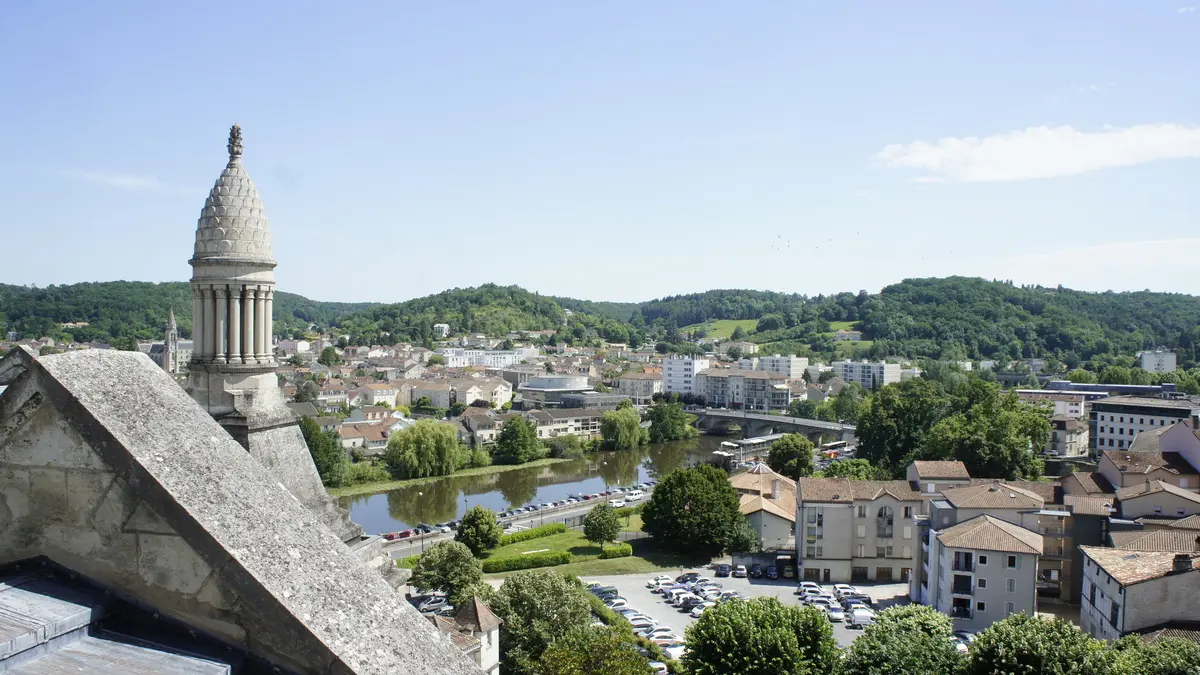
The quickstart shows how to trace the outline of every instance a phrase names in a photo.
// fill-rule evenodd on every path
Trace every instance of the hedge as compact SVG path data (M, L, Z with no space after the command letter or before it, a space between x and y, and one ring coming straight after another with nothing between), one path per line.
M559 565L570 563L571 555L568 551L547 551L544 552L494 558L489 558L482 561L483 573L492 573Z
M401 568L414 569L420 557L419 555L414 555L398 559L396 562L397 566Z
M551 523L501 536L499 546L504 546L533 539L564 533L567 531L567 526L563 523Z
M632 546L627 543L621 543L614 546L603 548L600 555L600 559L608 559L633 556Z
M645 506L645 502L643 502L634 506L630 506L614 509L614 513L617 517L622 518L632 515L642 513Z

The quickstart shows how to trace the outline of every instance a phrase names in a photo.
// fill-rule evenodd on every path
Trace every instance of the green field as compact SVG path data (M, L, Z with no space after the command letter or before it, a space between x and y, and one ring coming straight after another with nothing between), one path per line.
M552 551L565 550L571 553L572 563L541 569L552 569L558 572L580 576L591 576L648 573L705 565L710 561L690 555L661 551L656 548L650 538L637 539L629 542L633 549L633 556L603 560L599 559L601 548L585 539L582 530L572 530L565 533L519 542L489 551L485 557L518 555L538 551ZM625 531L637 531L641 525L641 516L634 514L622 525ZM506 572L486 575L486 577L502 578L516 572Z
M756 330L757 324L757 319L749 319L745 320L712 320L679 328L681 332L693 332L698 329L704 329L707 333L705 340L728 340L736 328L740 326L744 332L748 335Z
M841 330L855 330L859 323L860 322L841 321L837 322L830 322L830 330L834 332Z

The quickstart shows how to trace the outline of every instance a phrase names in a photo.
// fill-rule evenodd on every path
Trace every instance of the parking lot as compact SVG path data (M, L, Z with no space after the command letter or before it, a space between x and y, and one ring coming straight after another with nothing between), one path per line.
M596 582L604 585L616 587L632 607L662 625L672 627L680 638L684 638L684 631L695 619L665 602L661 596L653 593L646 587L646 582L657 574L590 577L582 577L583 582ZM712 578L726 589L739 591L744 597L777 597L783 604L794 605L802 604L794 593L798 583L794 580L775 580L726 577L716 578L711 569L698 568L660 573L674 577L686 572L693 571ZM908 585L901 583L887 584L855 584L859 590L868 594L875 602L872 608L877 611L896 604L908 604ZM833 623L833 631L839 645L847 647L861 631L848 629L844 623Z

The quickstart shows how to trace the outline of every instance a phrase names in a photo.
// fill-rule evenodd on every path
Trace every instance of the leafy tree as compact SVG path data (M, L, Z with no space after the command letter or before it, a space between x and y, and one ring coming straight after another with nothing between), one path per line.
M581 438L575 434L566 434L547 439L546 444L549 448L550 456L555 458L572 459L578 459L583 457L585 453L585 445Z
M450 425L431 420L420 420L411 426L393 434L389 440L384 458L390 472L397 478L413 478L450 475L457 466L462 452L454 428Z
M731 523L725 545L725 549L730 552L741 553L752 553L761 550L761 535L746 518L737 518Z
M924 446L925 436L933 426L950 412L953 402L941 392L935 383L918 378L884 386L872 395L857 423L858 456L874 466L885 468L898 476Z
M632 400L627 398L619 402L616 408L618 410L633 409L634 405Z
M442 541L422 553L413 570L411 584L421 591L438 590L445 592L450 603L457 606L468 596L463 593L482 581L482 566L479 560L474 557L468 547L456 541Z
M1197 675L1200 671L1200 645L1192 641L1178 638L1165 638L1150 643L1136 635L1129 635L1110 645L1113 658L1112 675Z
M841 675L884 675L890 673L920 673L924 675L956 675L964 665L964 660L949 641L953 629L949 618L928 606L908 605L891 607L877 614L875 623L867 627L863 634L856 638L846 655Z
M789 405L788 413L790 416L808 419L817 419L818 402L806 400L792 400Z
M723 548L735 520L740 519L738 493L732 486L725 472L709 464L677 469L666 476L655 489L643 510L643 529L657 540L680 550L715 553Z
M820 611L811 607L785 606L773 597L761 597L748 600L735 600L722 603L706 611L686 632L688 651L682 659L685 670L694 675L814 675L836 672L840 659L837 644L833 637L831 625Z
M740 360L743 355L741 348L736 346L731 346L726 350L726 354L730 359L735 360Z
M540 659L539 675L652 675L647 659L638 652L638 645L630 634L614 630L606 626L591 626L575 629L551 643Z
M350 459L341 446L341 441L335 432L323 432L314 420L306 416L301 416L299 426L311 456L324 485L331 487L338 487L349 484Z
M569 581L560 574L549 570L518 572L504 581L490 607L504 623L500 636L501 667L503 672L513 675L536 675L538 662L551 644L574 630L585 628L591 621L590 605L581 586L574 580Z
M1050 434L1049 413L1047 409L1030 405L1020 400L1015 392L1000 395L998 386L989 384L990 394L985 399L973 405L965 412L953 415L937 423L927 435L924 456L929 458L962 460L972 476L1011 479L1022 477L1035 478L1041 475L1042 463L1036 454L1045 444Z
M740 325L735 327L731 335L731 340L742 340L745 336L745 331Z
M606 412L601 416L601 435L605 449L614 450L627 450L647 442L648 434L641 428L641 419L636 410L628 407Z
M454 417L458 417L467 409L468 405L463 402L459 401L454 403L450 406L449 411L450 416Z
M972 645L967 673L971 675L1007 675L1013 673L1025 673L1043 675L1106 675L1109 671L1109 657L1103 643L1092 638L1067 621L1060 619L1048 619L1020 614L1013 614L980 632Z
M342 363L341 355L336 347L328 346L323 348L318 357L317 362L326 366L334 366Z
M443 354L434 353L429 355L426 361L425 365L430 366L445 366L445 358Z
M891 471L873 466L865 460L861 459L833 460L823 472L823 476L831 478L838 477L859 480L891 480Z
M432 402L429 396L420 396L414 404L414 407L420 409L429 409L433 407Z
M497 520L495 512L480 505L474 505L463 516L456 532L454 540L463 544L475 555L479 555L483 552L499 545L503 530Z
M651 407L648 414L651 424L649 432L650 442L657 443L694 437L698 435L696 428L691 426L692 422L696 419L694 415L686 414L681 403L667 403L663 402Z
M494 462L500 464L521 464L545 457L547 452L538 439L535 425L530 421L522 417L514 417L506 422L498 435L492 456Z
M856 383L847 383L836 395L831 398L831 420L842 420L852 424L856 422L865 404L865 394L861 386Z
M621 528L619 519L614 509L608 503L601 503L595 507L585 516L583 524L585 537L590 541L602 546L607 543L616 540Z
M775 472L795 480L801 477L810 476L813 470L815 446L808 438L800 434L786 434L770 447L767 464Z

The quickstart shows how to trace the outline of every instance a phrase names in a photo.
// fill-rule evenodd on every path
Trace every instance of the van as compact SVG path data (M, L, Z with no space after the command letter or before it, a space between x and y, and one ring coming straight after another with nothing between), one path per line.
M609 505L613 508L622 508L626 506L626 501L623 499L609 499Z
M858 608L854 608L849 614L847 618L847 623L851 628L865 629L865 627L874 623L875 618L875 614L868 609Z
M636 501L640 500L644 497L644 493L640 490L634 489L625 495L625 501Z

